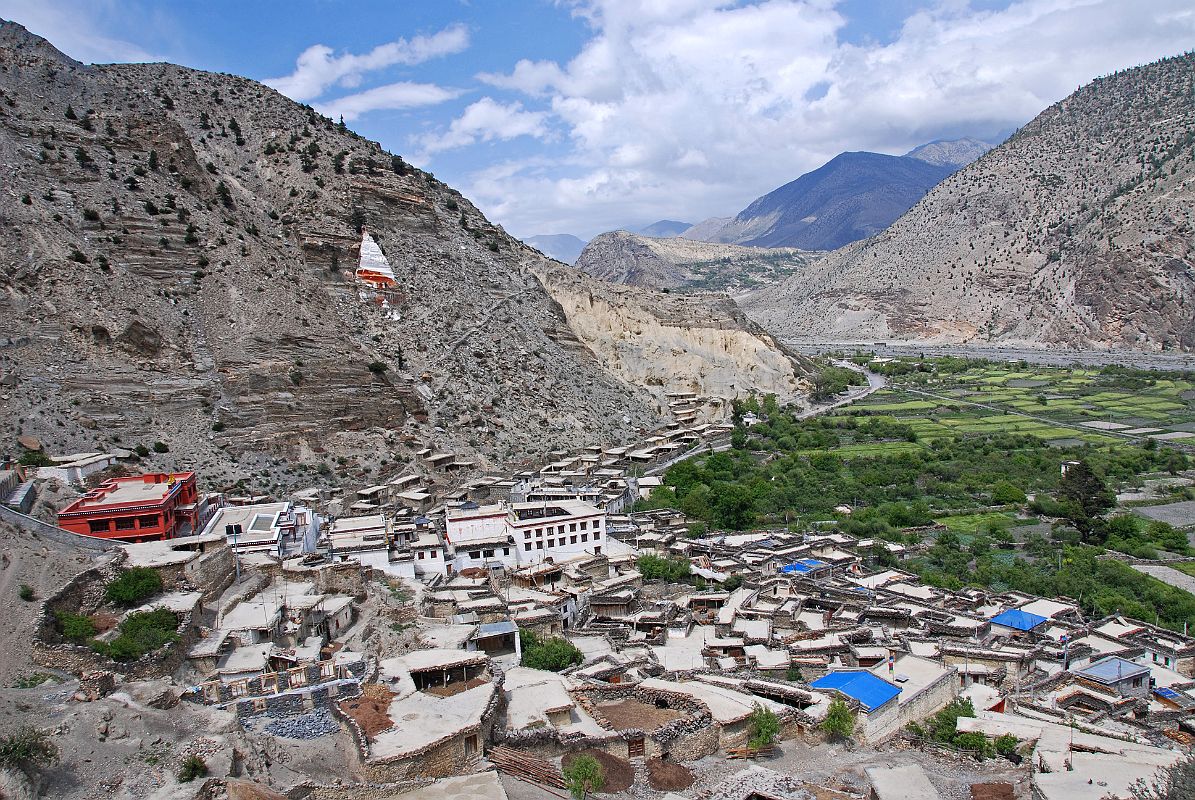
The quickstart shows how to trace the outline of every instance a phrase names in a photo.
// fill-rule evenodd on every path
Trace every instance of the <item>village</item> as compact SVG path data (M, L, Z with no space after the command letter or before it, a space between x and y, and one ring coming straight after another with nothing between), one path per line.
M463 470L452 454L427 450L413 469L381 484L336 492L303 490L286 499L204 493L195 472L107 475L117 454L78 453L36 470L10 463L2 474L5 520L65 542L87 540L95 563L42 603L32 654L38 665L79 678L75 701L91 702L140 682L166 679L177 701L227 713L241 726L297 747L324 737L348 737L348 771L383 797L560 797L566 785L561 767L586 754L604 767L604 792L655 798L1036 798L1058 800L1114 795L1179 759L1195 730L1195 639L1130 617L1087 618L1073 599L929 587L899 567L912 548L828 530L707 531L673 509L633 510L661 484L661 471L679 459L724 447L734 426L729 420L693 422L703 398L677 396L678 421L634 447L558 452L539 470L455 481ZM39 492L66 484L82 493L50 525L23 515ZM321 797L359 796L326 786Z

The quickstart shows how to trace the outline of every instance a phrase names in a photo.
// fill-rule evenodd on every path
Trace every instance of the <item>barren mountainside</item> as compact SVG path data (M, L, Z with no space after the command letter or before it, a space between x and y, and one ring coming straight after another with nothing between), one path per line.
M0 403L0 431L8 442L19 432L37 435L53 453L161 443L170 450L151 464L196 467L215 485L243 480L260 491L313 480L316 469L363 480L395 472L424 446L477 456L482 466L523 461L555 447L629 440L664 416L652 395L610 373L580 340L533 272L551 262L489 222L460 194L324 117L251 80L160 64L83 66L13 23L0 23ZM352 280L363 225L389 257L399 285L383 294L364 290Z
M576 268L601 279L625 285L665 289L743 290L763 284L771 284L802 270L815 258L815 254L793 248L763 248L711 243L683 238L651 238L624 231L615 231L594 237L577 260Z
M836 251L777 289L756 293L743 302L748 314L781 338L841 341L908 339L1153 350L1195 347L1195 274L1191 273L1195 226L1195 56L1186 54L1095 80L1045 111L1002 145L947 179L878 237Z

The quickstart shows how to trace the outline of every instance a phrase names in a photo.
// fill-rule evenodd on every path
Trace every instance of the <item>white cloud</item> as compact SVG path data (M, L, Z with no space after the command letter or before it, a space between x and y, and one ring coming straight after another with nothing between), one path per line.
M433 84L405 82L397 82L377 87L361 92L340 97L318 106L320 112L333 119L343 116L346 121L351 121L368 112L376 110L413 108L439 104L460 96L463 91L441 87Z
M140 62L162 60L140 46L116 36L108 35L107 29L115 27L108 18L117 10L111 2L71 1L51 4L45 0L0 0L0 17L19 23L33 33L43 37L65 54L85 63ZM158 21L153 13L138 14L142 25L155 25Z
M312 45L297 58L295 71L287 76L269 79L264 82L291 98L302 102L321 97L331 87L354 88L360 84L365 74L396 65L412 66L442 56L463 52L469 45L469 32L463 25L455 24L429 36L419 35L409 40L402 38L378 46L363 54L346 53L338 55L328 46L321 44Z
M549 133L546 123L548 113L526 111L521 103L501 104L488 97L484 97L468 106L460 116L452 121L446 131L421 137L423 152L416 160L423 160L433 153L466 146L479 142L511 139L524 136L544 139Z
M462 187L509 229L522 234L567 231L586 236L626 223L666 217L692 220L735 213L755 197L821 164L841 151L864 149L898 153L941 135L988 134L1019 125L1095 76L1184 51L1195 36L1195 17L1188 0L1154 0L1148 5L1112 0L1021 0L1000 11L976 11L964 2L943 2L911 15L892 43L855 45L838 41L845 21L831 0L764 0L740 3L717 0L576 0L570 3L594 33L569 63L521 60L506 74L482 73L477 79L493 87L524 93L531 109L550 109L552 126L564 126L570 146L567 169L525 171L497 180L478 173Z

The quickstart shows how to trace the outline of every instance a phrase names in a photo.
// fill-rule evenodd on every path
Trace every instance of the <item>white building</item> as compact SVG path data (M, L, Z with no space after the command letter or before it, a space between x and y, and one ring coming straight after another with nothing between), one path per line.
M214 533L223 534L238 553L260 552L275 555L282 555L298 552L311 552L319 532L319 518L307 507L294 505L289 502L277 502L224 507L216 511L202 532L203 536Z
M470 502L446 513L446 538L453 551L452 566L457 570L473 567L490 567L500 565L507 568L538 563L550 558L556 559L588 554L601 554L606 532L606 513L595 505L578 499L563 499L538 502L523 502L482 506Z

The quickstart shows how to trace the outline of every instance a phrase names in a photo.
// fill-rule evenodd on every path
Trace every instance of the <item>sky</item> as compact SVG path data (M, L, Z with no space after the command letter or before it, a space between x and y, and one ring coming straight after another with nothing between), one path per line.
M1095 77L1179 53L1195 46L1195 5L1188 0L327 0L206 0L0 0L0 17L17 21L81 62L168 61L199 69L246 75L316 108L464 192L487 216L517 236L568 232L586 239L607 230L642 226L663 218L689 222L735 214L752 200L846 151L865 150L899 155L926 141L964 136L996 140Z

